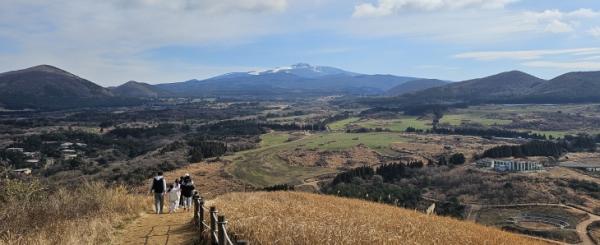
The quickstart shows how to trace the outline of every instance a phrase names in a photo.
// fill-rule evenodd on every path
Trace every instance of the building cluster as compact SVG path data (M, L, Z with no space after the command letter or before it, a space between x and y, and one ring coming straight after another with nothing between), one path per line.
M55 159L48 157L42 157L42 154L39 152L28 152L23 148L17 147L5 148L5 152L16 152L22 154L24 158L24 162L29 166L33 168L47 168L55 163ZM77 143L65 142L60 144L61 159L66 160L70 160L76 158L80 155L79 151L75 149L87 148L87 145L83 143ZM22 175L28 175L32 172L31 168L22 168L20 169L13 170L14 173ZM60 142L43 142L46 144L54 144L58 145Z
M477 161L477 165L481 167L488 168L492 169L499 172L514 172L535 171L539 171L544 170L543 164L536 162L527 160L511 159L497 159L485 158Z
M63 142L60 146L63 160L69 160L77 158L79 156L79 152L75 149L75 147L79 148L83 148L87 147L87 145L83 143L82 143Z

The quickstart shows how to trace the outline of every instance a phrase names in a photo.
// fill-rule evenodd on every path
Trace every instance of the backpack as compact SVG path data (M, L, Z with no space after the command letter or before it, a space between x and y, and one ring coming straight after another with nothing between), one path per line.
M155 193L164 193L165 189L164 188L164 179L162 178L157 180L155 177L153 180L152 191L153 189Z
M185 184L181 186L182 194L185 197L191 197L193 194L193 190L195 189L194 185L190 182L186 182Z

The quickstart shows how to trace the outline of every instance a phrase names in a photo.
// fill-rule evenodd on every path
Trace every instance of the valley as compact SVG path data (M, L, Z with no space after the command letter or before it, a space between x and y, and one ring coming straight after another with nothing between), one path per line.
M600 245L600 0L547 1L521 0L143 0L0 0L0 245L209 245L399 245Z
M2 175L22 182L37 180L51 190L67 185L90 182L100 182L110 186L126 185L133 196L147 192L147 182L154 172L163 171L168 180L190 173L202 195L208 200L237 195L228 193L292 190L368 201L423 212L434 204L434 214L478 223L514 233L573 244L590 242L582 231L600 215L600 180L597 173L600 154L595 147L600 141L600 105L593 103L565 104L509 104L487 103L457 104L398 104L396 100L435 88L426 88L394 97L369 96L370 100L350 94L341 95L334 91L327 95L302 92L303 97L233 98L227 95L190 97L180 97L162 87L130 81L120 88L100 89L110 98L133 98L134 105L110 105L47 109L8 110L0 112L0 159ZM147 214L125 229L141 236L153 218ZM66 74L53 68L39 67L29 71L35 74L50 72L53 76ZM165 221L188 232L190 228L182 225L182 215ZM252 74L229 75L217 79L238 79ZM478 80L466 82L460 86L474 86ZM450 88L458 85L435 83ZM242 232L248 227L234 225ZM342 73L351 77L355 73Z

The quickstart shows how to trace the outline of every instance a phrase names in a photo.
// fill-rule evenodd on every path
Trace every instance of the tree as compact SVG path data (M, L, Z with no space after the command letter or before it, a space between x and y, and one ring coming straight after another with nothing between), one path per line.
M456 153L452 155L449 160L449 163L455 165L459 165L464 164L466 160L464 155L461 153Z
M440 156L438 160L438 165L447 165L448 163L448 162L445 156Z

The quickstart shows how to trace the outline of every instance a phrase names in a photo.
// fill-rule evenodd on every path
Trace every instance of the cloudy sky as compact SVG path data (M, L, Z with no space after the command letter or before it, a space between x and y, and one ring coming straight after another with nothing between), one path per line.
M544 78L549 78L569 71L600 70L600 0L541 1L537 0L101 0L0 0L0 71L14 70L41 64L52 64L103 85L113 85L132 80L154 83L182 81L194 78L205 78L226 72L257 70L303 62L333 66L361 73L406 75L456 80L469 79L509 70L522 70Z

